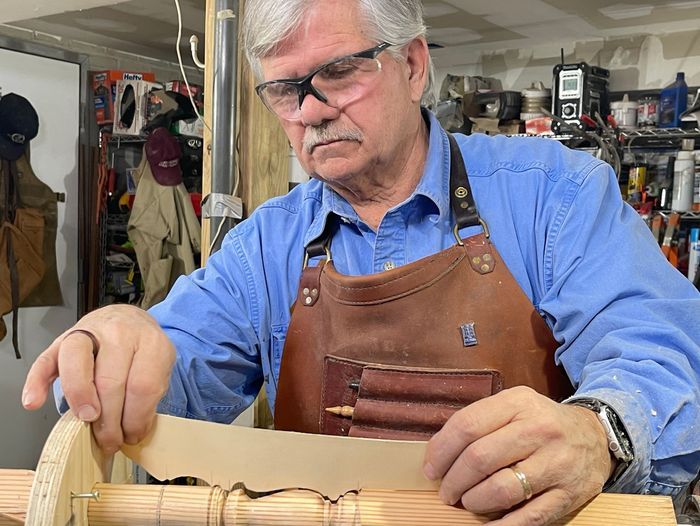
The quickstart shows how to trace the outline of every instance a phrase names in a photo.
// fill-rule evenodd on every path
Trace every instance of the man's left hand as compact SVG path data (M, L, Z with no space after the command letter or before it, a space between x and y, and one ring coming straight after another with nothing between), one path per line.
M424 468L429 479L442 479L439 492L441 499L452 506L460 501L467 510L480 514L509 511L506 515L492 524L502 526L546 525L575 510L601 491L613 468L603 426L592 411L582 407L557 403L527 387L515 387L473 403L453 415L444 426L428 443Z

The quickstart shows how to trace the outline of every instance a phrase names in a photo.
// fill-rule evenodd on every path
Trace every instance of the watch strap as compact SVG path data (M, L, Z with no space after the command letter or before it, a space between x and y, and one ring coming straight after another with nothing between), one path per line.
M580 398L564 402L570 405L574 405L587 408L594 412L603 427L607 437L608 443L608 447L612 455L617 461L617 465L613 473L604 486L604 490L613 485L621 476L634 459L634 453L632 443L621 420L615 411L607 404L597 399Z

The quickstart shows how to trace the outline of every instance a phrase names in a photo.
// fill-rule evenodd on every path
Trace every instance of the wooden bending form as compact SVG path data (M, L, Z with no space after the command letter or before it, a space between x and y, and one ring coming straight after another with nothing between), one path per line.
M421 465L426 443L356 439L250 429L158 416L152 433L139 445L122 448L125 454L160 480L189 474L208 482L212 487L112 484L106 475L112 472L109 463L94 442L89 426L67 413L60 419L47 441L34 477L25 524L33 526L62 525L114 526L261 525L347 526L400 525L480 525L490 519L442 504L436 495L437 484L422 477ZM665 497L603 494L555 524L581 526L676 526L672 501ZM0 473L0 524L21 524L21 513L3 518L3 494L18 476L10 470Z

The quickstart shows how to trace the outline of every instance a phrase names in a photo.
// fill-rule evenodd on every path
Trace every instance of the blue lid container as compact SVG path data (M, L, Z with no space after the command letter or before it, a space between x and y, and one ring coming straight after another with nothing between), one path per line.
M679 72L674 83L663 89L660 94L659 113L659 128L675 128L680 127L680 115L686 110L687 106L688 87L685 81L685 77L684 72Z

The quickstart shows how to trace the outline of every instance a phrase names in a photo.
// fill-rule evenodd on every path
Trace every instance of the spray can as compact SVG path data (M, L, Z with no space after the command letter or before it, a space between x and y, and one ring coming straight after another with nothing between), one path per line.
M682 150L678 152L674 165L672 208L674 211L685 212L691 211L693 207L693 202L695 170L694 139L686 139L682 141Z
M642 161L635 161L634 165L630 167L629 174L627 192L627 201L630 203L640 203L642 199L642 193L645 187L645 184L647 172L647 164Z
M688 279L694 284L698 278L698 274L700 271L700 228L693 228L690 230L689 247L689 258Z
M679 151L674 166L673 194L672 201L672 208L674 211L685 212L692 210L693 203L694 167L694 156L693 152L687 151Z

